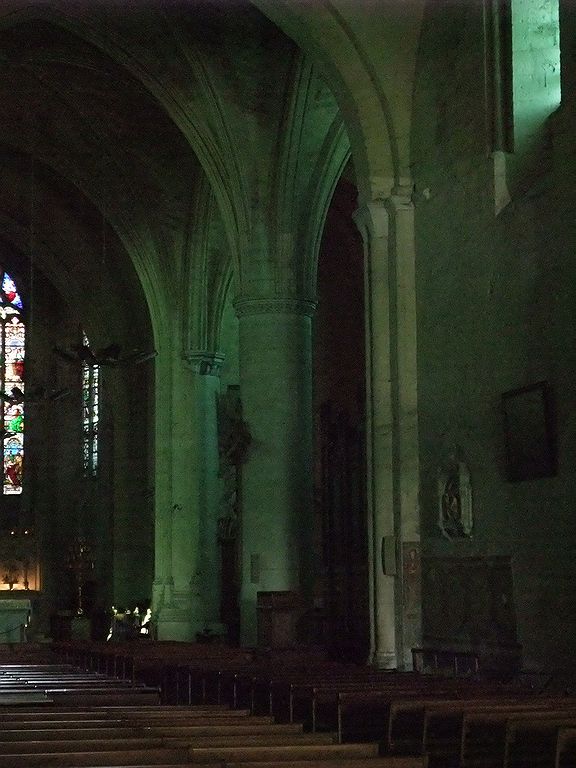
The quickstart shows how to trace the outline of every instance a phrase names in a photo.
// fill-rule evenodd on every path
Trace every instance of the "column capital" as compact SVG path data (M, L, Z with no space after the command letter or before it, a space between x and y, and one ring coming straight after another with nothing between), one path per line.
M203 350L188 350L183 352L182 357L192 370L196 373L203 375L219 376L223 362L225 357L222 353Z
M389 215L387 205L387 199L375 199L361 205L353 214L353 219L357 227L365 241L369 238L383 238L388 236Z
M401 210L412 210L414 206L413 200L414 190L414 185L400 185L393 188L389 197L386 201L390 210L395 213Z
M372 238L384 238L388 236L390 217L401 211L412 210L414 206L413 200L414 188L412 184L394 186L387 197L374 199L363 204L353 213L353 218L364 239L368 236Z
M241 317L268 314L289 314L313 317L316 307L316 302L310 299L305 299L293 297L244 297L242 296L234 301L234 307L239 318Z

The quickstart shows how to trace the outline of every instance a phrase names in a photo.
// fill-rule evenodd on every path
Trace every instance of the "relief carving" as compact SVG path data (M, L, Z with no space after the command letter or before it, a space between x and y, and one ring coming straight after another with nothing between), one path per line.
M437 488L438 506L438 524L443 535L450 539L470 537L473 526L472 491L470 473L467 465L463 459L461 450L456 448L438 470Z

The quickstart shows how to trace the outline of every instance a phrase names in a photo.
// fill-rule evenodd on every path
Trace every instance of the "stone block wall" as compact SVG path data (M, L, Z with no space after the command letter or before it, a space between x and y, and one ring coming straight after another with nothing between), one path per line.
M519 636L526 667L551 668L573 663L573 638L576 632L576 572L573 555L576 520L574 511L576 443L576 357L572 333L576 303L574 200L575 148L570 116L574 112L570 93L565 94L560 109L542 123L536 174L531 159L523 167L521 147L506 159L511 200L500 212L494 204L494 163L485 127L489 122L484 95L483 17L479 4L458 4L440 21L438 10L430 7L424 22L414 96L413 163L416 190L430 190L416 208L419 389L423 552L425 557L460 558L510 557ZM547 380L553 392L559 466L556 476L511 483L506 478L505 443L501 403L502 392ZM448 540L438 528L438 465L457 445L471 470L474 522L471 538ZM437 593L451 587L424 577L425 617L443 604Z

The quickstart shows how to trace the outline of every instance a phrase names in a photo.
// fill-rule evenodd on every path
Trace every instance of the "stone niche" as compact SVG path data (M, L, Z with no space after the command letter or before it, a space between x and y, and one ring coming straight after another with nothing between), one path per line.
M517 640L517 631L510 558L503 556L485 557L423 557L423 615L424 645L440 649L451 649L476 652L484 669L513 671L521 666L521 650Z

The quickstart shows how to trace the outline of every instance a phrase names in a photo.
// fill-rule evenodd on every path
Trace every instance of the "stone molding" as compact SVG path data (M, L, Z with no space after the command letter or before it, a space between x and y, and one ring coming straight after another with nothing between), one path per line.
M309 299L292 298L284 297L272 298L239 298L234 302L234 306L236 313L239 318L243 317L267 314L288 314L312 317L316 309L317 303Z
M202 375L219 376L225 358L224 354L217 352L211 352L203 350L188 350L183 353L182 357L195 373Z

